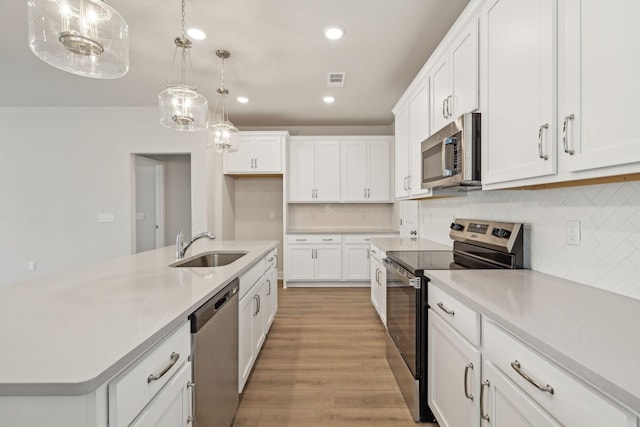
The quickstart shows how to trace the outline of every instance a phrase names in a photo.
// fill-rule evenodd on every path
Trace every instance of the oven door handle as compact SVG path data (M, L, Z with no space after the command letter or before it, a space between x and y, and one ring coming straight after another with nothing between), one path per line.
M412 287L416 289L421 289L421 281L420 277L416 277L408 272L406 275L396 269L393 261L392 261L387 257L383 259L383 260L386 265L386 269L389 274L402 282L406 285Z

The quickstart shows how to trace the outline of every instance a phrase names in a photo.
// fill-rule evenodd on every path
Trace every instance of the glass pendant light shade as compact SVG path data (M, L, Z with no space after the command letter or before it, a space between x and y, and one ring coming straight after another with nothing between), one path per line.
M238 151L238 130L230 121L219 121L211 124L209 128L207 146L208 149L214 149L219 152L226 153L234 152Z
M119 13L102 0L27 0L28 16L28 40L31 51L38 57L47 63L64 71L87 77L102 79L111 79L118 78L126 74L129 68L129 35L127 23Z
M207 129L208 111L208 103L207 99L193 88L182 84L174 84L169 86L158 95L160 118L160 123L162 126L176 130L187 131L199 131Z

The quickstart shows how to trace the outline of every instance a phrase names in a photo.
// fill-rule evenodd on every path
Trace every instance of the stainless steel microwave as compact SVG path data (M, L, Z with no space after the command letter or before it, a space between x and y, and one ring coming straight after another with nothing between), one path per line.
M422 158L421 185L423 189L430 189L453 192L477 190L481 188L480 113L469 113L461 116L432 135L422 142L421 147Z

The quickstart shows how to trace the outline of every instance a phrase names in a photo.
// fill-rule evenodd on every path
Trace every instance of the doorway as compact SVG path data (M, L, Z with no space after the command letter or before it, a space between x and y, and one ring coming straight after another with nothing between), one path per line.
M171 245L177 233L183 231L185 238L191 238L191 156L187 154L135 154L135 196L133 236L135 252L137 253Z

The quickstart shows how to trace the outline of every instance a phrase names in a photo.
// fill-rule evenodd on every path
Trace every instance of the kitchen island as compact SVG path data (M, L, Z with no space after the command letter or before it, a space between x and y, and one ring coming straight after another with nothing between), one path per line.
M0 367L0 425L11 425L11 413L17 411L42 410L62 404L65 396L82 400L88 396L86 405L95 406L92 418L106 421L106 383L166 336L185 323L192 312L235 278L248 271L278 245L276 241L219 241L202 239L193 244L185 257L208 251L243 251L247 254L227 266L211 268L176 268L168 266L175 262L175 248L171 246L103 262L64 273L15 284L0 289L0 339L3 345ZM76 425L88 425L85 420Z

